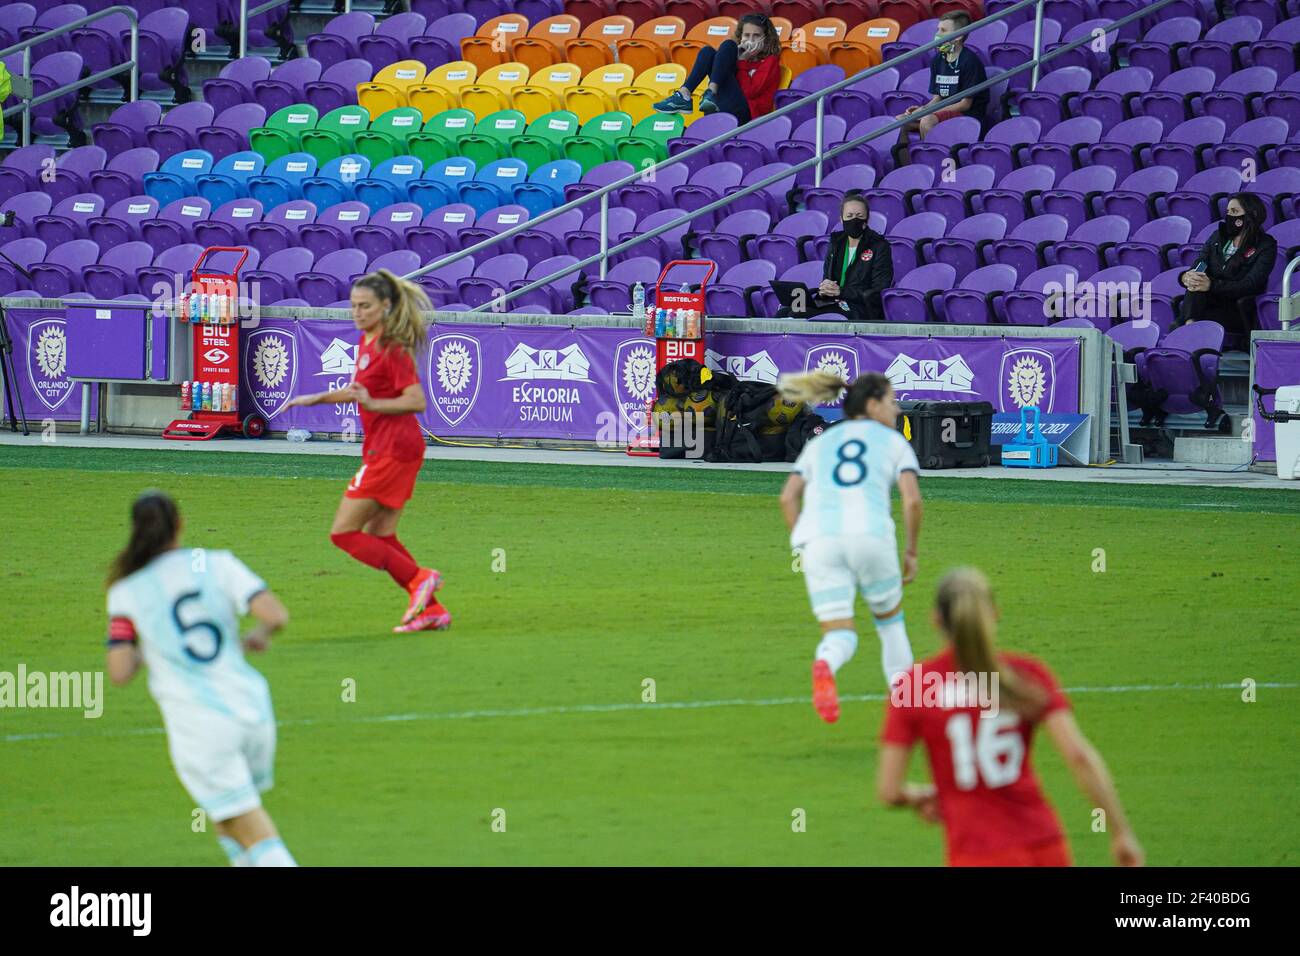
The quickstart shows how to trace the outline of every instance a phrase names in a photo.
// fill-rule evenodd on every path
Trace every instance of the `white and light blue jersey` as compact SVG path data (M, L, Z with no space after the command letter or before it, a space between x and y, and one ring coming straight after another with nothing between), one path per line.
M891 491L903 471L919 472L919 464L909 442L897 431L870 419L851 419L843 422L809 441L794 464L793 471L805 480L801 511L791 536L791 546L797 548L816 538L839 535L861 535L892 540L896 534L891 512Z
M254 596L267 588L263 581L227 550L177 549L162 554L141 569L113 584L109 590L110 643L137 642L148 670L148 686L164 715L198 707L243 722L271 720L269 687L264 677L244 659L239 623Z

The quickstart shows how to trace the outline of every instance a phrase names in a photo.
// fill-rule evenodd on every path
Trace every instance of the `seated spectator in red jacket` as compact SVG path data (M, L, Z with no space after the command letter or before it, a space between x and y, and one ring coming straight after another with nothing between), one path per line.
M666 99L653 105L656 111L668 113L688 113L693 111L693 91L707 79L708 87L700 99L699 111L704 114L722 112L732 113L741 125L772 111L775 93L781 80L780 39L769 17L763 14L747 14L738 21L734 37L725 41L716 49L706 46L697 53L694 65L683 86Z

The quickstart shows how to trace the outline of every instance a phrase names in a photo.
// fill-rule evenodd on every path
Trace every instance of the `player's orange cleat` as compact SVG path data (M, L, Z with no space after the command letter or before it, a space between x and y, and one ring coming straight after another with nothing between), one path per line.
M448 610L435 599L423 613L410 621L393 628L394 633L412 633L427 630L445 630L450 627L452 618Z
M421 569L408 585L410 600L408 607L402 618L401 624L405 625L421 615L432 600L435 592L441 588L443 582L442 575L435 569Z
M823 720L829 723L837 722L839 715L839 705L834 675L826 661L820 659L815 661L812 669L813 683L813 703L816 710Z

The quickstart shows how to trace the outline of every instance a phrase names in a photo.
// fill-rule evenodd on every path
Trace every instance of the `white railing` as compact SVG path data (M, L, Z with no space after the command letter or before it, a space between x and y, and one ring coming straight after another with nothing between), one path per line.
M1290 331L1290 324L1296 317L1293 313L1293 304L1291 286L1291 277L1293 273L1300 264L1300 255L1290 261L1285 269L1282 279L1281 299L1279 303L1279 317L1282 331Z

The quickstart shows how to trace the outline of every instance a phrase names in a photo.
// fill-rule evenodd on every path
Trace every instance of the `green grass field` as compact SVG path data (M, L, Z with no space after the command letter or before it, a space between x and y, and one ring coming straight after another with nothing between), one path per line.
M325 457L0 447L0 554L0 672L102 669L105 566L124 540L130 500L154 485L175 494L187 519L186 546L229 547L265 578L291 608L293 624L255 664L269 677L280 727L275 786L265 803L302 865L540 864L939 865L943 859L941 831L874 801L873 778L884 687L873 628L862 627L860 655L841 673L841 694L872 697L847 703L838 725L823 725L807 702L809 663L818 638L775 502L781 474L429 462L400 531L407 546L448 575L442 597L456 618L449 633L400 637L389 633L405 602L386 576L357 564L328 544L328 524L355 461ZM909 633L919 658L937 647L928 612L938 576L953 564L974 563L991 575L1003 610L1002 646L1042 655L1068 689L1081 724L1107 759L1152 865L1294 865L1297 681L1295 573L1298 494L1042 482L925 478L921 576L905 596ZM2 865L224 865L213 834L191 832L192 803L172 772L156 708L141 678L125 690L106 686L107 706L97 721L70 710L0 710ZM1090 832L1091 810L1046 740L1039 740L1034 761L1082 865L1107 864L1107 838ZM1248 677L1261 684L1253 704L1232 687ZM644 679L655 680L656 703L641 702ZM791 831L794 810L806 811L806 832ZM356 702L342 701L345 680L356 681ZM492 830L495 809L505 810L506 832ZM1096 548L1105 549L1105 573L1093 571ZM504 549L505 572L493 571L494 549Z

